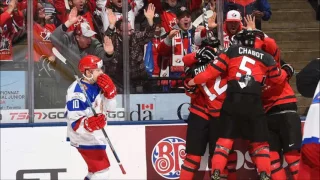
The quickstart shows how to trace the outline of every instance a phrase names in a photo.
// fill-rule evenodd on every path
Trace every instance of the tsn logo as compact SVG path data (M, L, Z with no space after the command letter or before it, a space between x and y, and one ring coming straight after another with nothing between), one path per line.
M64 112L51 112L47 113L43 112L34 112L34 118L39 120L54 119L61 119L65 118L65 116ZM12 112L14 113L9 113L10 119L11 120L28 120L29 118L29 113L25 112Z

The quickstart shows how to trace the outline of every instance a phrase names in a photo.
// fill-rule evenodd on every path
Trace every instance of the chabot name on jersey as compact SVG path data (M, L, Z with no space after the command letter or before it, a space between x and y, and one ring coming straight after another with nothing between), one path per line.
M242 47L239 47L239 54L248 54L256 57L262 59L264 55L264 54L261 53L253 50L251 49L246 48Z

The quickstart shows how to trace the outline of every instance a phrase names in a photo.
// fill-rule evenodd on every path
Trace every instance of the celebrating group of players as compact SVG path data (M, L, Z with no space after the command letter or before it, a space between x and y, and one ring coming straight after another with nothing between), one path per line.
M222 50L218 48L219 42L213 36L205 41L211 41L211 46L204 46L196 52L186 55L183 59L186 69L186 78L184 84L187 93L191 98L190 114L188 118L188 125L186 143L186 149L187 155L181 168L180 179L193 179L195 173L200 165L201 158L204 154L208 142L211 165L211 179L215 180L222 179L236 179L236 164L237 156L233 149L234 139L241 138L249 142L248 149L252 160L257 170L260 179L286 179L286 173L283 168L281 160L283 156L288 165L292 179L297 179L299 166L301 141L302 137L300 119L298 114L295 95L288 81L294 74L294 68L280 59L280 52L275 41L261 31L248 28L240 30L230 38L230 46Z

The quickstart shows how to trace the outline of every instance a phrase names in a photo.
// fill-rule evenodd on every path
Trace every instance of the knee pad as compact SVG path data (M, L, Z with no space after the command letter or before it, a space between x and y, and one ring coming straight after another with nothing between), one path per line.
M182 166L180 167L183 169L190 172L195 172L200 167L201 157L201 156L194 155L188 154L187 155Z
M109 168L102 170L94 173L92 174L90 180L104 180L109 179Z

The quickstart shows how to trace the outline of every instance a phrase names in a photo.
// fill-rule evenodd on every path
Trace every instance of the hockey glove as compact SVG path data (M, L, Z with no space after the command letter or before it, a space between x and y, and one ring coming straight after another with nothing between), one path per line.
M195 93L196 89L196 86L189 86L188 83L191 79L192 78L188 78L184 80L184 88L187 92L191 94Z
M220 45L220 40L214 37L209 37L202 41L201 46L206 47L204 46L208 46L214 48L218 48Z
M84 127L87 131L92 132L96 130L99 130L103 128L106 124L106 118L104 114L97 114L97 116L92 116L84 120Z
M113 82L109 76L105 74L103 74L98 77L97 82L98 85L102 90L104 94L104 95L107 99L111 99L115 97L117 93L116 88Z
M207 46L202 48L198 50L197 49L196 56L197 60L198 58L199 63L206 63L211 61L211 60L215 59L216 55L217 57L216 53L213 48Z
M289 64L283 64L281 68L282 69L286 71L288 79L289 79L294 75L295 71L293 67Z

